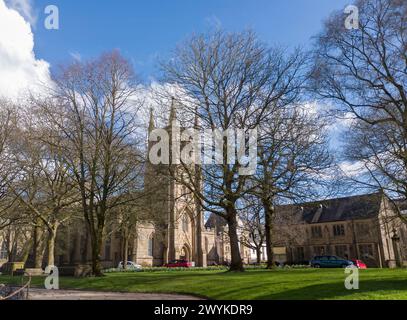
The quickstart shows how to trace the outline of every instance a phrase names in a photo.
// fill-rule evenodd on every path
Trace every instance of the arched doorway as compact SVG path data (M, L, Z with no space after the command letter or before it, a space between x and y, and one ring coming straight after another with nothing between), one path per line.
M186 243L181 250L180 255L180 259L183 260L191 261L191 252L189 247Z

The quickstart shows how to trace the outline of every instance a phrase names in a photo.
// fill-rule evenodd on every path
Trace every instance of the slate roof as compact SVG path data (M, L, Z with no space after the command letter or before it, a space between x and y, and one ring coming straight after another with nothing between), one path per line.
M284 217L285 216L290 216L291 223L321 223L330 222L373 218L378 216L382 199L382 195L378 192L373 194L361 195L327 200L309 203L294 205L286 205L276 207L276 216Z
M375 193L371 194L354 196L326 200L301 204L277 206L275 221L277 224L282 223L298 224L303 223L309 224L331 222L374 218L378 216L382 199L382 193ZM205 224L205 228L221 228L227 225L226 220L218 215L212 213Z

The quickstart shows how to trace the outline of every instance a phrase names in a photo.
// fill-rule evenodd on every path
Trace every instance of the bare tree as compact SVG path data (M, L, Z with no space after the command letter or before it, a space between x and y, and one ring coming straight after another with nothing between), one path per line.
M66 159L80 197L84 218L90 234L92 253L92 264L93 274L97 276L101 275L100 257L105 227L109 217L113 213L112 209L128 201L127 195L134 189L140 172L139 165L141 158L137 148L140 143L137 138L137 125L135 114L137 105L131 99L137 91L137 83L131 64L115 51L103 55L92 61L81 63L77 62L62 68L58 75L54 78L55 83L54 98L59 106L57 110L48 110L48 116L57 125L66 144L64 150Z
M17 172L15 166L15 162L10 151L13 141L13 136L15 135L17 126L18 118L17 107L10 102L4 99L0 99L0 229L7 227L14 222L19 219L19 217L13 207L15 203L15 198L10 194L9 185L15 179Z
M142 192L137 192L138 198L133 194L128 195L129 201L121 205L114 208L114 217L112 223L112 227L121 234L121 260L123 263L123 269L127 269L127 265L130 249L130 241L138 237L137 230L137 225L141 222L147 221L152 218L149 214L148 208L146 205L147 195Z
M272 268L274 264L273 253L273 223L275 211L275 206L279 203L289 201L297 201L304 198L310 199L330 190L327 184L332 183L333 179L327 179L326 170L331 167L332 161L329 152L326 130L325 119L309 108L295 105L273 110L267 121L261 126L258 153L259 167L257 174L253 178L254 190L251 192L259 198L263 206L265 218L265 233L267 253L267 268ZM322 189L325 184L325 190Z
M38 238L40 232L39 228L43 226L46 230L47 265L51 266L55 264L55 242L58 228L71 217L74 210L73 206L79 204L79 198L75 188L68 163L64 156L65 143L56 126L52 123L48 122L41 112L44 108L43 104L47 104L45 108L53 108L44 101L35 101L35 105L29 107L25 118L13 147L14 155L19 172L18 179L11 184L10 188L23 206L31 213L32 220L35 225L34 238ZM35 250L39 247L37 242Z
M179 89L179 94L174 97L182 110L187 110L189 115L195 115L198 120L200 129L218 130L222 131L238 129L243 130L247 134L265 120L271 105L284 103L294 89L295 76L301 62L301 54L297 52L287 58L283 49L270 49L260 42L252 32L232 33L218 32L194 36L177 48L173 59L169 63L163 64L164 80ZM228 151L225 142L223 150L223 163L203 166L192 166L181 163L184 174L180 174L178 170L173 170L176 174L172 176L180 183L185 185L195 196L204 210L214 213L226 219L231 246L231 271L243 271L243 265L239 249L237 229L237 213L238 201L248 190L247 183L248 177L238 174L243 167L239 162L230 165L227 160ZM201 178L197 179L198 174Z
M315 56L315 66L313 72L313 87L321 97L334 102L338 109L339 115L348 118L352 123L347 141L348 145L345 155L347 159L356 162L357 172L346 172L355 186L355 181L362 187L382 190L390 198L407 199L407 53L407 2L402 0L361 0L354 2L359 10L359 26L357 30L346 30L344 22L346 17L341 13L334 13L326 23L324 31L319 35ZM398 215L407 222L404 215Z
M257 197L247 195L242 202L242 206L239 210L239 216L241 223L240 230L241 244L242 244L252 250L256 250L257 262L259 265L262 261L262 253L265 243L265 236L264 209L262 204Z

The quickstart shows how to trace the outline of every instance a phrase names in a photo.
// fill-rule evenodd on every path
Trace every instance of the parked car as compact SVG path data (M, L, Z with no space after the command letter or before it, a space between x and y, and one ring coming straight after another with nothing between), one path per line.
M351 260L356 267L360 269L367 269L367 266L363 261L354 259L355 260Z
M353 265L353 262L336 256L316 256L310 263L312 267L317 268L345 268L349 266Z
M165 267L170 268L190 268L192 267L192 263L187 261L188 260L174 260L165 265Z
M135 263L136 262L131 261L127 261L127 269L130 270L134 270L138 271L142 270L142 266ZM124 269L123 266L123 261L121 261L120 263L119 261L118 269Z

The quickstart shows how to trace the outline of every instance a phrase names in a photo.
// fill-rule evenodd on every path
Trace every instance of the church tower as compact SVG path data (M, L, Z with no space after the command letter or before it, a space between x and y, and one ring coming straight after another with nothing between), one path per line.
M148 161L146 166L145 185L146 190L151 190L150 213L155 220L154 225L156 229L155 234L154 250L156 264L159 264L159 259L164 264L172 260L183 259L194 262L196 266L206 266L206 259L204 258L202 233L204 229L203 211L197 200L187 189L174 179L174 174L183 174L180 165L173 164L172 159L172 152L173 143L179 144L179 133L180 129L177 124L177 112L175 99L172 99L168 125L166 128L169 136L170 150L170 168L166 165L153 165ZM151 111L150 117L149 130L149 136L155 128L154 118ZM154 143L149 141L149 151ZM198 175L196 175L198 180L202 178ZM197 119L194 124L197 125ZM157 258L161 255L161 259Z

